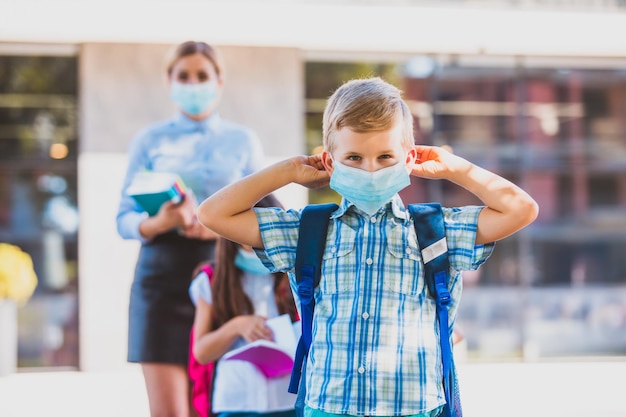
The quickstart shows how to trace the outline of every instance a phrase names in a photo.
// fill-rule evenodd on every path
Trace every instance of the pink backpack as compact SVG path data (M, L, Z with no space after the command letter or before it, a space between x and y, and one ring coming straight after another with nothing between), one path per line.
M200 417L215 417L211 410L211 399L213 390L214 372L215 363L201 364L197 361L193 353L194 337L194 331L192 327L190 334L188 369L189 377L192 383L192 394L191 392L192 405ZM212 280L213 271L210 265L202 266L202 270L209 278L210 283Z

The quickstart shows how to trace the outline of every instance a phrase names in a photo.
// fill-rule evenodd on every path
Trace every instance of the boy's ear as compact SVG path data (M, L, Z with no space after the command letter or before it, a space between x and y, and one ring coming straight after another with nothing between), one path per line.
M329 174L330 175L332 174L334 167L333 160L331 154L327 150L323 150L321 154L321 161L324 167Z
M412 167L415 163L417 159L417 150L413 147L412 147L407 154L405 162L408 167Z

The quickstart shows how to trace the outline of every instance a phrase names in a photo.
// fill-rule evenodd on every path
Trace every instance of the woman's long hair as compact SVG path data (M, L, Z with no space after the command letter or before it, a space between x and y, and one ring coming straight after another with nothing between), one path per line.
M212 330L216 329L231 319L237 316L254 314L254 308L250 299L244 291L242 283L243 271L235 266L235 258L241 245L224 238L218 238L215 255L214 272L212 283L212 299L213 315L211 323ZM274 295L279 314L289 314L294 322L297 317L296 309L287 274L283 273L274 273ZM258 203L256 207L281 207L280 202L272 195L268 195Z

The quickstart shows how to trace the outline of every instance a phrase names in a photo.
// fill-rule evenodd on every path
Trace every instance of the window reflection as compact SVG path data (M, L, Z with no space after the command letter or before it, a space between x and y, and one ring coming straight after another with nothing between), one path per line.
M479 57L419 56L392 63L334 62L311 62L306 65L307 99L307 139L309 152L321 145L321 119L324 101L342 82L351 78L380 75L403 90L415 118L416 143L448 145L458 154L519 184L536 198L540 206L540 217L531 227L499 243L491 259L476 273L465 274L465 289L457 322L467 339L470 358L519 357L531 358L568 355L622 355L626 353L626 336L613 337L626 334L626 188L626 73L619 68L594 69L592 60L587 70L582 59L575 68L530 64L534 59L510 59L508 64L490 64ZM449 206L480 204L473 195L449 182L413 180L410 187L400 194L406 202L440 201ZM310 191L310 201L338 200L336 193L326 189Z
M76 163L76 114L77 82L75 57L0 56L0 240L17 245L32 256L39 283L34 295L28 303L19 310L18 367L78 367L78 308L77 243L78 221Z

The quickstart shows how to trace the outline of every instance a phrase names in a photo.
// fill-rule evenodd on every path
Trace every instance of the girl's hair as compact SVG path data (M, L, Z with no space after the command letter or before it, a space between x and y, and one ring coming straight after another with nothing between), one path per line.
M192 41L186 41L176 46L169 54L166 65L166 69L168 78L171 74L174 66L178 60L186 56L194 55L194 54L199 53L206 57L212 64L219 79L223 79L223 64L222 59L219 53L216 49L204 42Z
M328 100L323 116L323 140L324 148L330 152L333 148L336 132L342 128L346 127L356 132L360 133L386 130L394 126L400 119L404 126L403 133L403 145L409 149L414 145L413 126L413 117L407 104L402 98L402 92L396 87L377 77L361 79L356 79L346 82L335 91Z
M212 284L212 299L213 315L211 321L211 330L215 330L232 318L241 315L255 314L251 300L244 291L242 281L243 272L235 266L234 261L240 246L239 244L223 238L218 238L216 249L214 274ZM287 273L274 273L274 297L280 314L289 314L294 322L297 315L293 297L290 287ZM272 195L268 195L256 204L256 207L282 207L279 201Z

